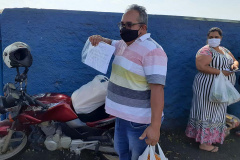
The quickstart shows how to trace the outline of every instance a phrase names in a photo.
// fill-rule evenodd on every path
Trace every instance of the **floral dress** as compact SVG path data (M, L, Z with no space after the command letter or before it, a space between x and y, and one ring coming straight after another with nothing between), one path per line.
M190 115L186 130L186 135L191 138L195 138L196 142L204 143L208 144L217 143L223 143L225 135L226 128L225 121L226 117L227 103L220 103L210 102L209 99L210 90L214 79L217 75L213 74L206 74L200 72L196 74L193 84L193 93L192 106L190 111ZM230 68L234 61L230 55L228 50L223 47L219 47L224 53L223 55L212 48L207 45L198 51L197 55L212 55L212 61L209 66L221 70L231 69ZM235 74L230 74L232 75L227 76L228 80L234 85L236 80Z

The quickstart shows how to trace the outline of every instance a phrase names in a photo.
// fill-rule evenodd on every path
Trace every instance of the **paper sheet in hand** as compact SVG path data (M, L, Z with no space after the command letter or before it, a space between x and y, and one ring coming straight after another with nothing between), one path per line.
M106 74L109 64L110 61L113 53L114 53L115 49L116 48L103 42L100 42L97 46L93 47L89 41L89 39L86 43L82 54L86 54L86 59L82 62L93 68L105 74Z

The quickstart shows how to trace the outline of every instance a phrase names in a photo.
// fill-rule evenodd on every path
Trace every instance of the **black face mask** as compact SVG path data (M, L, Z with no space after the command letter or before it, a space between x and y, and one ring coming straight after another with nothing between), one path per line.
M141 29L137 30L133 30L127 29L124 27L120 30L120 35L122 39L126 42L129 42L134 40L139 36L138 31Z

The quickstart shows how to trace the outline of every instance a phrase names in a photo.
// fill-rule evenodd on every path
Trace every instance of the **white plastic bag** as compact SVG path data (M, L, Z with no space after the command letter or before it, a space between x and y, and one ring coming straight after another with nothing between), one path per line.
M228 105L230 105L239 101L240 99L240 95L239 93L233 85L227 78L226 80L225 84L226 83L228 98Z
M102 75L97 75L93 80L82 86L77 90L73 92L72 96L71 97L73 106L77 114L81 114L82 113L86 114L91 112L99 107L105 103L106 93L107 95L108 78Z
M162 160L168 160L165 156L159 144L157 144L159 153L158 155L155 151L155 146L152 146L148 145L145 150L141 156L139 156L138 160L158 160L155 156L157 156ZM148 158L149 155L149 159Z
M220 102L225 103L223 102L228 102L228 94L227 90L226 81L227 80L222 72L220 70L220 74L214 79L210 92L209 99L211 102Z
M212 102L227 102L229 106L230 105L239 101L240 101L240 95L239 93L230 81L224 76L222 72L220 72L220 74L215 78L211 88L210 93L209 100Z

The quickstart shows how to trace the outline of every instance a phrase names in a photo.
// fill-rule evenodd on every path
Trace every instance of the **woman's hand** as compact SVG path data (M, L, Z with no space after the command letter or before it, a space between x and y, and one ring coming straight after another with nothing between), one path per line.
M235 63L231 65L231 70L238 70L239 69L237 64Z
M228 76L232 74L233 73L235 72L231 72L223 70L222 73L226 76Z

